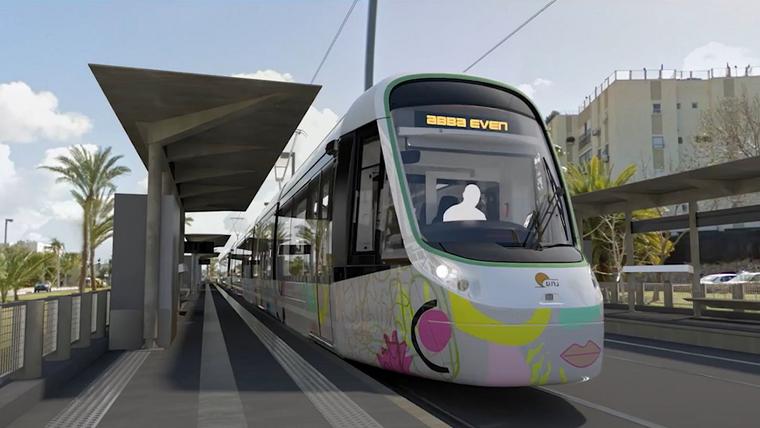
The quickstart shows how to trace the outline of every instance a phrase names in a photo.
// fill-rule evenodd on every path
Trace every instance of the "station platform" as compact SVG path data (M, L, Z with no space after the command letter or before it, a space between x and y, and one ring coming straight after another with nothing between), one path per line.
M327 350L289 330L277 321L220 288L207 286L198 299L187 303L185 314L180 317L176 340L168 350L108 352L63 388L54 392L12 423L11 427L190 427L304 426L315 427L392 427L448 426L431 414L400 396Z

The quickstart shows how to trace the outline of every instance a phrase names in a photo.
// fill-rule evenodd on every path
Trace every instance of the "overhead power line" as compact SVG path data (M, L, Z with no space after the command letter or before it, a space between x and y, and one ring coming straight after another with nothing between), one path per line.
M482 60L485 58L495 50L529 23L552 5L558 0L551 0L544 6L526 20L515 29L502 39L495 45L487 51L480 57L469 66L462 71L467 72Z
M325 53L310 82L313 83L325 62L334 45L342 31L346 23L359 0L354 0L351 5L337 31Z

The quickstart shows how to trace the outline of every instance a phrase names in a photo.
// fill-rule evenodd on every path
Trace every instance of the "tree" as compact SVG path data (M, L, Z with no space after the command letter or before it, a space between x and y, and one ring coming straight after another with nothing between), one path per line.
M760 156L760 95L750 97L746 91L739 97L723 97L716 106L703 112L700 119L700 133L696 137L694 143L694 165L702 166L750 157Z
M20 288L33 286L35 281L39 279L42 275L47 263L49 263L53 256L51 253L37 253L17 244L18 245L4 246L2 250L3 255L0 259L2 266L0 269L2 280L0 283L0 299L4 304L7 300L7 295L11 290L14 294L14 300L18 300L18 291Z
M56 156L57 165L48 165L40 167L59 174L57 181L69 184L73 187L71 194L82 208L83 213L82 232L82 247L79 283L79 291L84 293L85 278L87 274L88 255L91 242L90 234L97 197L115 191L114 179L129 172L129 168L116 164L123 157L119 155L111 156L111 147L99 148L93 153L81 146L73 146L67 155ZM95 281L93 277L92 284L94 289Z
M50 246L53 252L55 259L55 287L60 287L61 283L61 257L64 251L65 247L63 243L54 237L51 242Z
M93 204L93 212L90 218L90 241L89 256L91 287L93 291L96 289L97 275L95 271L94 255L95 251L99 246L113 235L113 207L114 205L113 192L109 192L96 198Z
M68 285L69 281L69 275L76 275L76 267L81 264L81 256L77 253L64 253L61 258L61 271L63 275L63 281L64 285Z

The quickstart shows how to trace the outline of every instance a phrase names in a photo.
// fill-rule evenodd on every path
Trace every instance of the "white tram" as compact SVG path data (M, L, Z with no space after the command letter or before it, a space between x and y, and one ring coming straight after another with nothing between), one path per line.
M304 335L311 336L345 358L412 375L465 384L499 386L540 385L584 381L600 373L603 342L603 313L601 292L582 253L557 160L536 107L522 93L502 83L463 75L417 74L385 79L359 97L332 131L259 218L247 241L250 254L237 269L245 298Z

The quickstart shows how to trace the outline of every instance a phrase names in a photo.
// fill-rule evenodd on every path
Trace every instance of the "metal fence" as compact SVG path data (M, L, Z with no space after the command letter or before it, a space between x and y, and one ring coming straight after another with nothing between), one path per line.
M95 333L97 328L98 316L97 304L98 302L98 294L93 294L91 297L91 316L90 329L90 333Z
M648 282L644 282L636 285L642 293L635 293L635 306L693 309L693 303L685 299L693 298L692 283ZM702 297L714 299L760 301L760 282L739 282L737 283L700 284ZM627 282L600 282L605 303L629 305L629 288ZM758 312L750 310L737 310L714 308L718 310L740 312Z
M79 340L80 336L81 302L81 296L72 296L72 307L71 312L72 316L71 329L71 344Z
M0 307L0 378L5 376L23 367L24 355L24 340L26 307L19 304Z
M88 346L91 337L102 337L106 332L110 308L110 291L106 290L83 295L75 295L0 304L0 385L12 375L16 378L27 379L41 376L43 359L52 359L57 360L69 358L72 347ZM90 319L90 323L82 324L82 320ZM86 301L91 298L91 304Z
M56 351L57 347L58 309L58 299L53 300L48 300L44 302L43 331L43 356L46 356Z

